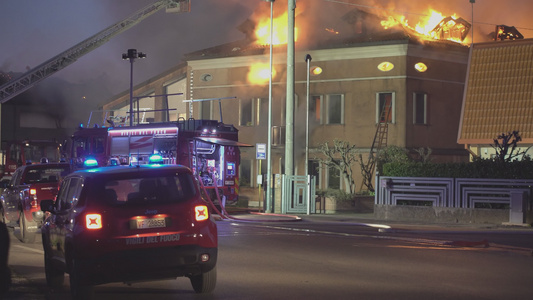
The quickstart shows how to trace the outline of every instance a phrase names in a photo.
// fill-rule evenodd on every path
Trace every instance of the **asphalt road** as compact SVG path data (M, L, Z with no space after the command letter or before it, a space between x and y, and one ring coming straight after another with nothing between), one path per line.
M218 221L219 235L219 254L217 287L212 295L195 295L187 278L134 284L130 286L118 283L99 286L95 288L96 299L293 299L520 299L530 299L533 291L532 279L533 275L533 231L527 230L453 228L393 225L392 228L371 226L356 222L331 222L305 220L298 222L248 222ZM33 244L22 244L12 235L12 244L10 252L9 263L14 273L14 286L5 299L70 299L67 275L64 290L50 291L45 284L42 247L39 240Z

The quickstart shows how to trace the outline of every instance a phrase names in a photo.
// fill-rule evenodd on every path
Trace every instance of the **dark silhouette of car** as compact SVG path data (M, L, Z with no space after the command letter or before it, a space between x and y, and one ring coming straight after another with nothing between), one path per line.
M33 243L44 219L44 215L40 208L40 201L44 199L52 199L57 195L59 182L63 176L65 176L71 172L71 166L67 163L49 163L28 164L17 168L9 182L5 185L0 197L0 221L5 222L8 227L20 227L20 231L17 237L24 243Z
M8 265L8 257L9 253L10 241L9 235L7 227L4 223L0 221L0 300L7 293L11 284L11 273L10 269Z
M56 201L50 200L41 200L41 210L50 212L41 229L44 252L45 269L47 284L52 288L62 287L65 273L69 273L71 293L74 299L92 298L94 285L116 282L129 283L188 276L196 293L211 293L216 286L216 266L218 250L218 240L216 224L210 217L206 202L201 198L198 185L189 168L175 165L141 165L104 167L73 172L63 179Z

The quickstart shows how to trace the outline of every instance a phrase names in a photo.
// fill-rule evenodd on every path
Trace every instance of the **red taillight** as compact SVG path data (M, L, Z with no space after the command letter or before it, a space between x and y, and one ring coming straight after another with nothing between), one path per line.
M36 189L33 188L29 190L30 196L34 198L33 199L30 203L31 206L35 208L36 207L38 206L37 200Z
M196 205L194 209L195 213L195 217L196 221L203 221L209 219L209 214L207 206L203 205L198 205L197 207Z
M100 214L87 214L86 217L86 228L89 229L101 229L102 227L102 218Z

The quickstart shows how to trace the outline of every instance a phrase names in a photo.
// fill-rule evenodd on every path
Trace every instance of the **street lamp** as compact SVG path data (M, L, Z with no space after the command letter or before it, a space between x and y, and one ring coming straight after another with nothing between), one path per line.
M310 74L311 72L310 67L310 63L312 59L311 55L307 54L305 59L307 64L307 75L306 98L307 96L306 103L306 131L305 154L305 171L307 186L307 193L306 191L307 199L307 214L310 214L310 179L308 167L309 145L309 114L310 92Z
M146 54L141 52L137 52L137 50L135 49L128 49L127 52L122 54L122 59L125 60L129 59L130 63L130 108L129 112L130 122L130 126L133 126L133 73L133 62L134 62L136 58L145 58Z
M271 183L272 173L271 162L272 158L271 153L272 138L271 134L272 122L272 82L273 60L273 4L276 0L262 0L270 3L270 53L269 55L270 59L269 66L270 64L269 83L269 89L268 112L267 152L267 165L266 188L266 200L265 211L270 212L272 208L272 190Z

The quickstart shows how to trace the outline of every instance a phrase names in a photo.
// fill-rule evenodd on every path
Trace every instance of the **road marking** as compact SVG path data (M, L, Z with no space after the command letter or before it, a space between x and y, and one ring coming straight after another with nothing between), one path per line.
M13 245L13 248L18 248L33 252L41 254L44 254L44 250L33 249L33 248L28 247L20 245Z

